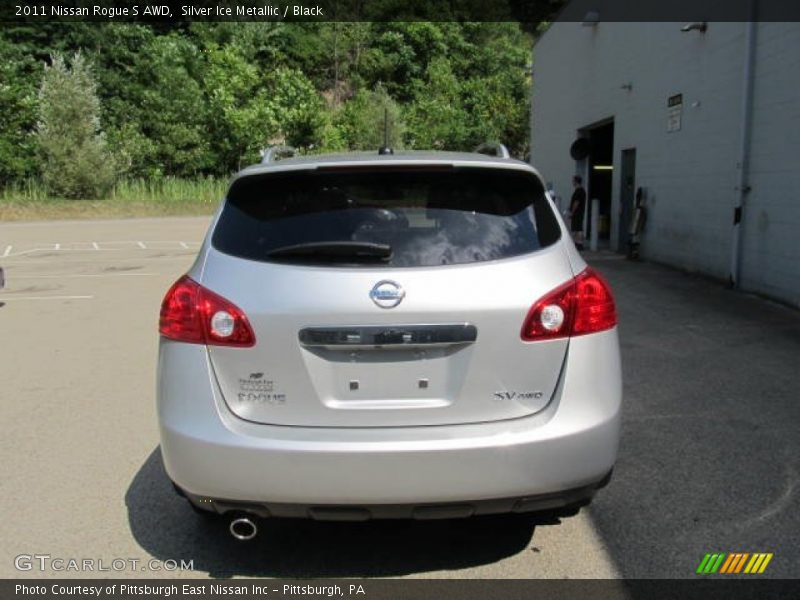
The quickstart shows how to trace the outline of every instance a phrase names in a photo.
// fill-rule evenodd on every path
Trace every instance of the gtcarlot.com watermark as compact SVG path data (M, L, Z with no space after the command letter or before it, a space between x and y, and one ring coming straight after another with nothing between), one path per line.
M107 559L99 558L57 557L47 554L18 554L14 560L14 566L18 571L37 572L127 572L135 571L167 572L193 570L193 560L173 559L160 560L155 559L123 558L119 557Z

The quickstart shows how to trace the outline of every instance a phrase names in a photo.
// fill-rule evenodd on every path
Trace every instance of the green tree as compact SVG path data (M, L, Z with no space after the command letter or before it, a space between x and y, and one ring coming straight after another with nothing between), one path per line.
M131 76L131 84L136 92L128 108L131 121L135 124L143 143L136 149L143 157L142 163L135 166L136 173L152 177L168 175L186 177L220 171L211 152L208 129L209 111L200 81L203 75L204 63L200 51L190 40L175 33L155 37L140 51Z
M18 51L18 48L0 38L0 104L4 116L0 120L0 186L32 175L37 171L35 127L37 115L37 83L32 74L34 67L33 61Z
M467 118L461 99L461 84L453 72L450 63L446 59L441 58L435 60L429 65L425 80L417 82L414 87L414 100L407 105L406 112L408 127L406 134L408 145L415 148L446 150L464 149L467 142L464 124Z
M73 56L71 67L58 55L53 57L51 66L46 66L39 94L39 121L37 125L37 136L43 159L41 167L43 181L53 194L69 198L97 198L103 196L114 183L114 170L112 158L108 151L105 139L100 127L100 105L96 90L96 85L89 65L80 53Z
M499 141L505 143L514 155L523 156L527 153L529 132L528 119L530 103L530 77L528 65L530 56L530 38L522 33L516 25L509 23L469 23L463 25L448 23L442 25L442 35L451 50L432 58L422 78L416 79L408 86L411 91L411 101L404 106L408 127L405 139L411 147L469 151L484 141Z
M402 141L405 130L405 124L402 118L400 107L382 86L378 86L374 91L360 91L341 109L336 119L338 125L341 129L348 148L352 150L376 150L384 145L384 135L386 130L386 140L389 146L396 149L403 147Z
M309 150L375 149L383 143L383 110L390 114L390 143L396 147L468 150L484 140L502 140L518 157L527 153L531 79L529 71L533 37L515 22L462 22L459 11L479 5L481 0L429 2L425 0L379 0L367 3L349 3L354 22L321 23L247 22L199 22L191 24L103 23L61 22L11 25L0 29L0 185L31 175L37 171L37 91L42 76L38 65L52 54L70 56L77 51L91 64L100 103L99 117L119 174L136 177L226 175L247 161L257 160L260 147L284 142ZM411 10L421 18L453 20L392 22L386 18L400 10Z
M275 116L270 108L267 95L256 67L245 60L235 46L229 45L221 47L213 45L204 52L208 61L203 81L204 91L209 113L211 148L218 164L229 170L239 169L243 160L257 156L258 150L264 147L277 128Z
M203 80L206 102L209 109L210 135L213 153L217 158L217 163L231 171L257 159L259 150L274 143L285 143L304 148L317 145L324 121L324 103L311 82L299 71L283 68L273 70L262 76L258 68L246 59L235 46L230 45L222 47L212 46L205 53L208 63Z
M324 102L310 81L302 72L293 69L281 68L269 74L266 83L270 100L270 108L273 112L273 117L278 126L278 136L294 147L305 148L313 146L318 142L320 129L325 121L323 116Z

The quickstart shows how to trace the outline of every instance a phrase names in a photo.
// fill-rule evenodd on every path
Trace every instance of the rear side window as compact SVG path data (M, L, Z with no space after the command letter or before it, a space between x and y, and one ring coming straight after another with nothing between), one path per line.
M265 174L242 177L232 184L212 238L213 247L227 254L258 261L321 264L409 267L472 263L522 255L553 244L560 237L560 229L547 201L539 179L529 173L503 169L424 167L381 168L346 167Z

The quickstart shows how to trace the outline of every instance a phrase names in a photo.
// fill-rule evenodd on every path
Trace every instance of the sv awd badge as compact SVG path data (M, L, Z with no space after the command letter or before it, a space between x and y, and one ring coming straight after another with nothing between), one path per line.
M494 392L494 399L498 401L517 400L528 400L539 399L543 397L543 392L539 391L529 391L523 392L505 391Z

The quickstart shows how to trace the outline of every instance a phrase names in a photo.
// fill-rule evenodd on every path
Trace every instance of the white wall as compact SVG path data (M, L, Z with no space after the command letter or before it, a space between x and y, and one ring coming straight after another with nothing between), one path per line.
M800 23L761 23L757 28L756 73L754 84L754 101L750 172L751 191L746 204L743 237L742 283L745 288L759 291L800 305L800 82Z
M647 188L648 223L641 249L645 257L728 279L741 130L741 106L745 24L713 22L706 33L679 31L683 23L601 23L594 27L584 27L579 23L555 23L534 48L534 76L532 133L532 162L567 201L576 164L568 154L579 129L613 116L615 123L612 219L618 219L621 150L636 147L636 185ZM800 65L800 24L758 24L751 185L753 189L745 214L742 283L747 287L800 305L800 244L790 232L800 232L800 201L793 197L800 188L797 153L800 148L800 86L796 83ZM667 97L683 93L682 130L667 133ZM617 247L617 221L612 221L612 247ZM630 82L632 91L620 88Z

